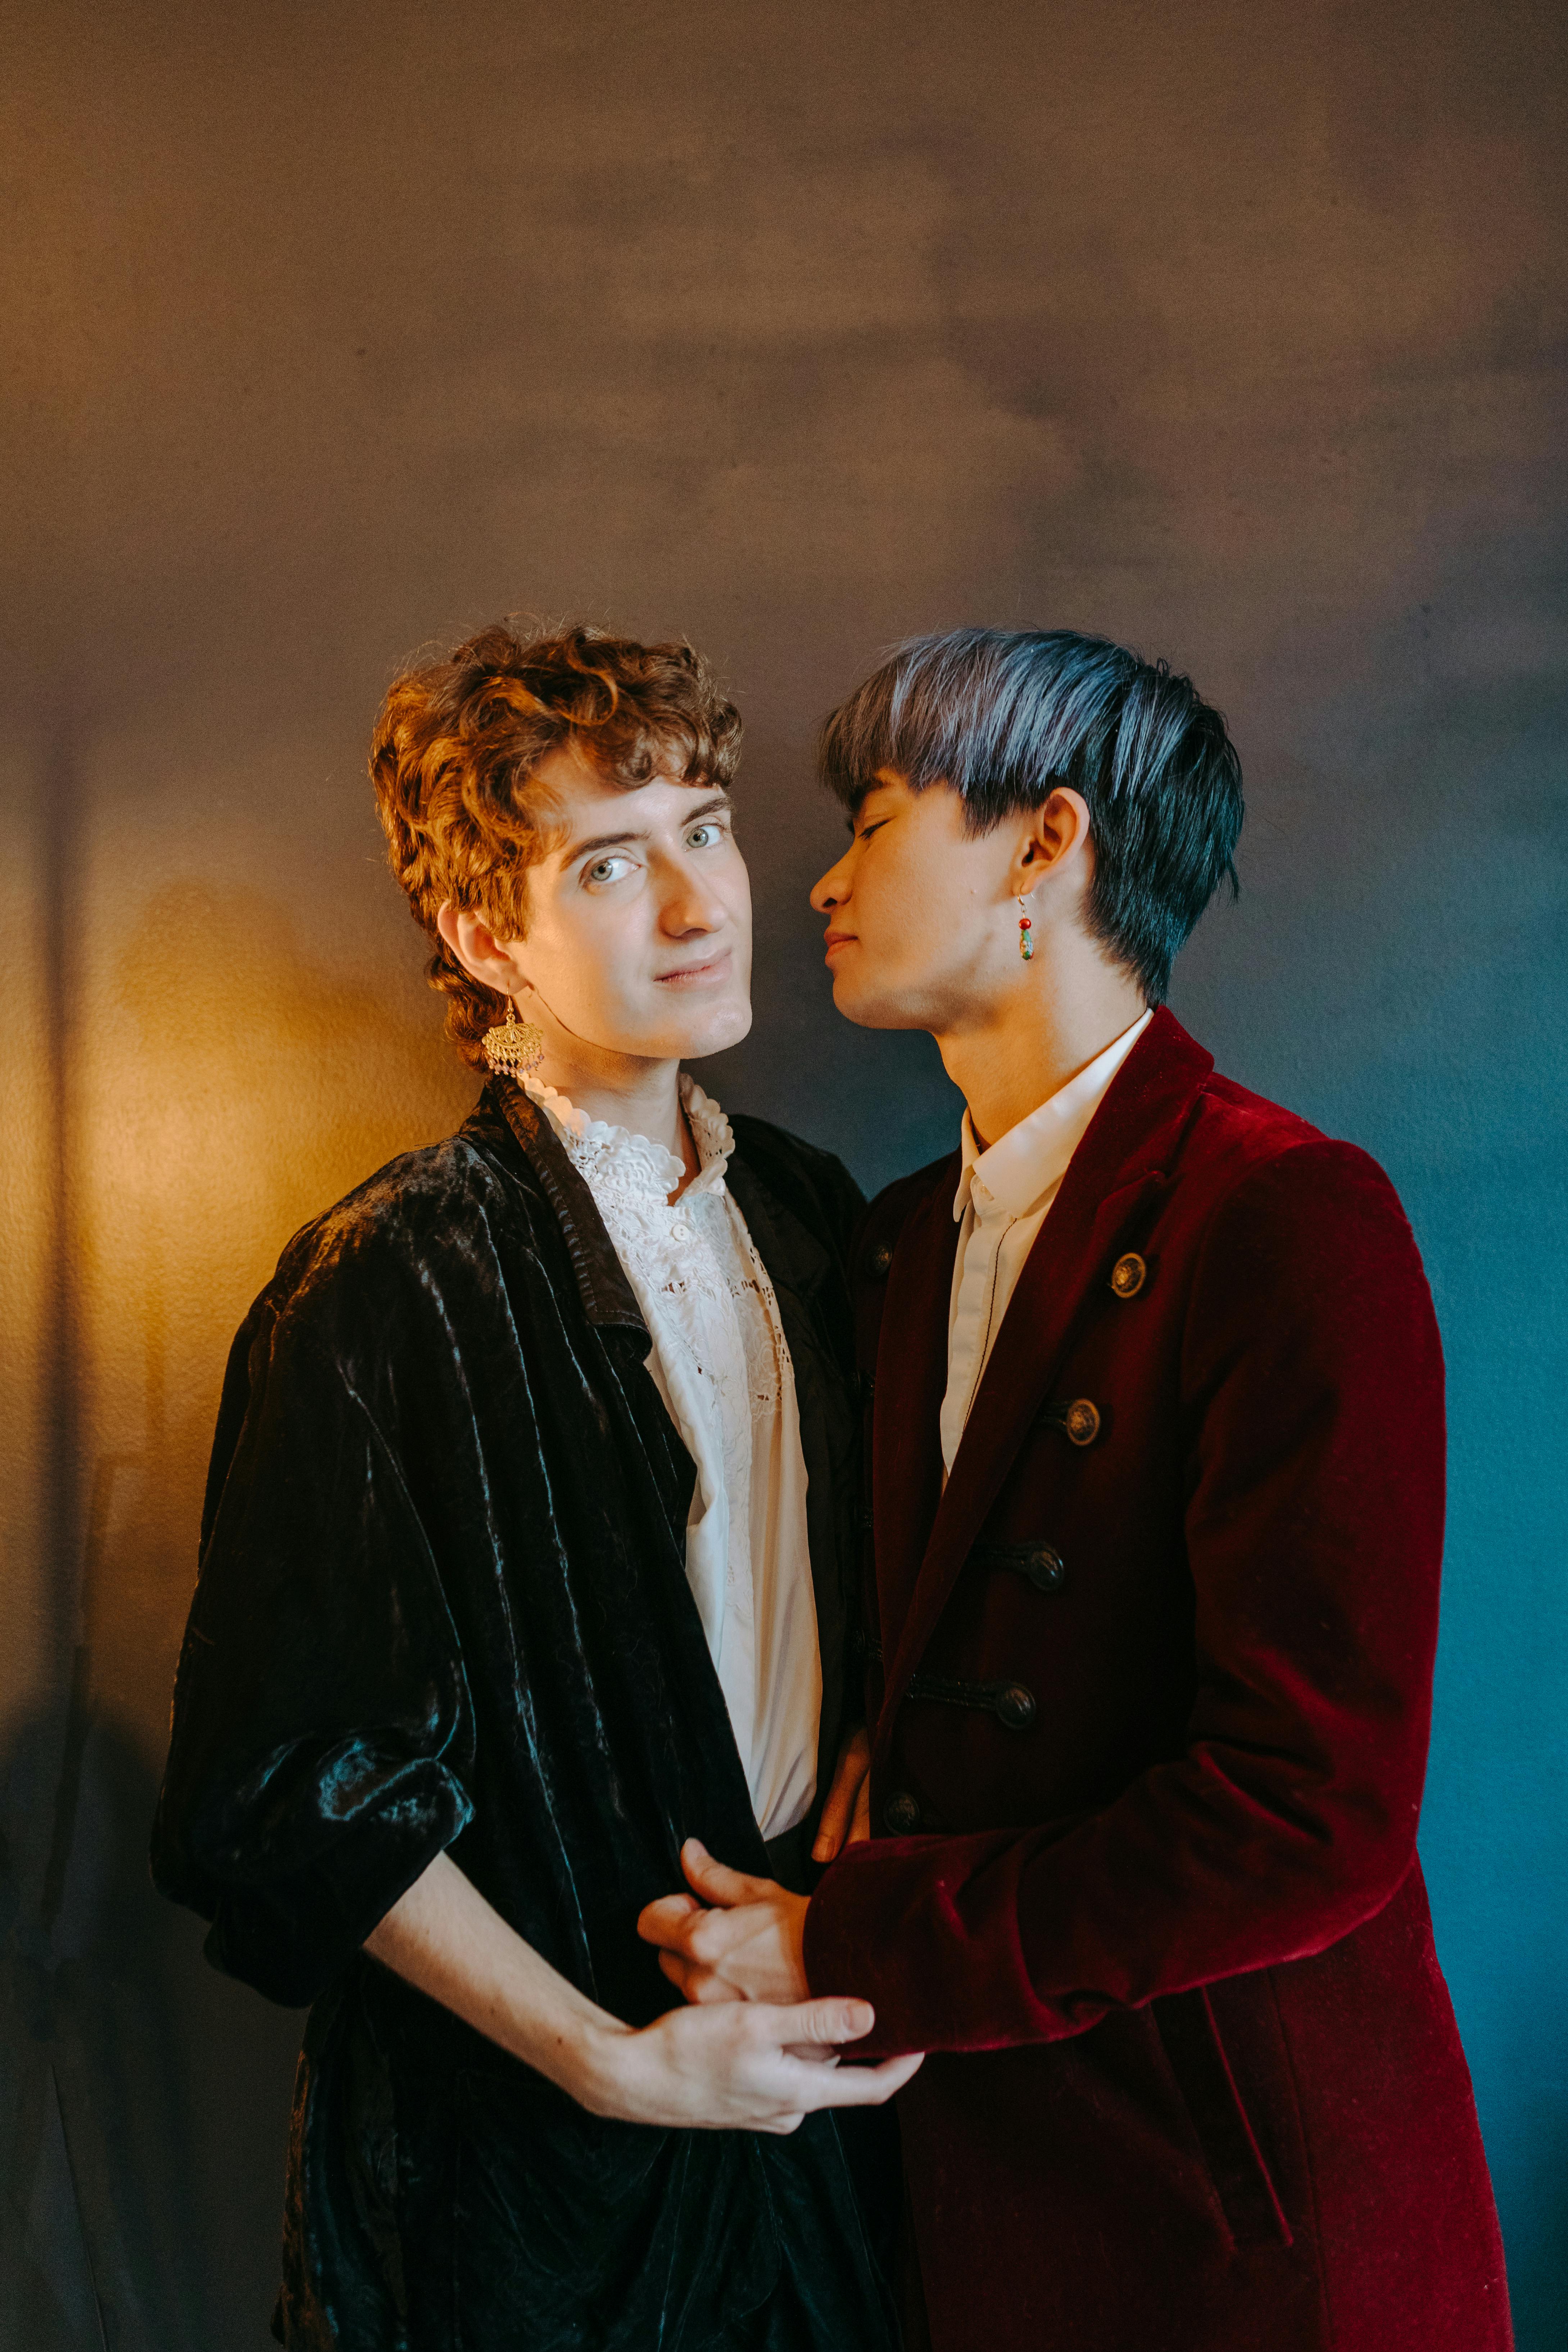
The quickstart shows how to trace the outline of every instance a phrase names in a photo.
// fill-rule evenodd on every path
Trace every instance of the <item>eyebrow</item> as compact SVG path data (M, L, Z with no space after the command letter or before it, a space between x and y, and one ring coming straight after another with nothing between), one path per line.
M622 846L646 842L649 837L647 831L626 830L593 836L574 843L562 854L561 863L563 867L576 863L584 856ZM731 804L727 794L720 793L710 796L686 815L683 823L687 825L699 822L707 815L729 808Z

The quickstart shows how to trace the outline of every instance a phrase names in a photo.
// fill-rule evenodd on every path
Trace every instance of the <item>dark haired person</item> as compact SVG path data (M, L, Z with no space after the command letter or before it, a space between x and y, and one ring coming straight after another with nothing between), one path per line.
M1466 2066L1436 1956L1416 1846L1437 1612L1444 1443L1440 1343L1412 1234L1386 1178L1369 1158L1225 1079L1164 1006L1172 959L1231 866L1242 814L1239 767L1219 716L1164 666L1071 633L962 632L906 646L827 722L823 768L853 821L850 850L816 887L838 1007L856 1023L930 1030L967 1103L959 1151L881 1195L857 1249L859 1335L873 1401L869 1825L809 1900L689 1855L691 1898L667 1897L643 1922L692 1999L863 1992L878 2011L866 2051L933 2053L899 2103L916 2263L906 2274L907 2341L967 2352L1498 2352L1511 2341L1501 2251Z
M919 2062L839 2068L873 2013L846 1999L696 2012L679 2004L633 1930L642 1906L674 1883L689 1833L804 1886L808 1841L835 1850L849 1806L824 1787L843 1724L860 1422L843 1258L861 1200L838 1161L757 1120L727 1118L679 1067L749 1028L750 895L728 803L740 723L689 647L638 645L588 629L524 641L497 626L392 685L376 729L371 768L389 845L466 1059L498 1070L456 1136L394 1161L293 1239L235 1340L223 1397L153 1853L158 1884L212 1920L209 1957L279 2001L313 2004L298 2074L277 2333L309 2352L884 2352L891 2328L831 2108L883 2102Z

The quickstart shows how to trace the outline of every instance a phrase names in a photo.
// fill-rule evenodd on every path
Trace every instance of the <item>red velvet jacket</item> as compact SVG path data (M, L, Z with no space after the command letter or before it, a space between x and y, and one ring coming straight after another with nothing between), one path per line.
M1214 1075L1211 1059L1162 1010L1121 1068L1070 1167L1005 1316L945 1492L937 1436L956 1232L956 1156L892 1187L871 1210L858 1255L862 1364L874 1371L868 1610L874 1836L830 1869L807 1914L810 1989L867 1995L878 2011L868 2054L933 2053L900 2103L912 2210L935 2352L1497 2352L1511 2342L1500 2247L1468 2074L1435 1952L1415 1843L1427 1734L1442 1539L1443 1421L1440 1344L1416 1245L1393 1189L1370 1158Z

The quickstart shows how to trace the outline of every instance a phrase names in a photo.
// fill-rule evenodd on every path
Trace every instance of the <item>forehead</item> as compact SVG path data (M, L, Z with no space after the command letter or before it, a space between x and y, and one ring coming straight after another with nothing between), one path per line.
M530 791L557 823L575 834L590 826L594 830L639 830L662 822L678 822L686 810L699 803L728 796L711 779L689 782L674 774L657 771L645 783L624 785L608 779L573 745L553 751L538 763L530 781Z
M933 823L946 822L954 803L962 808L961 796L944 782L920 786L913 785L903 772L890 765L879 768L866 782L852 810L856 820L869 808L881 816L894 812L926 813Z
M852 824L867 803L874 799L885 800L890 793L908 793L907 782L899 771L890 766L883 766L861 780L853 792L841 794L849 810Z

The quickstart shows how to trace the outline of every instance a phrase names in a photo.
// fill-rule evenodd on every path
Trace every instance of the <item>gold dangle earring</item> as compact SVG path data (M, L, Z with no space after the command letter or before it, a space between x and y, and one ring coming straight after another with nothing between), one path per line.
M519 1022L514 1000L508 995L506 999L506 1018L503 1024L487 1029L482 1045L492 1073L519 1080L543 1058L546 1042L543 1032L534 1024Z
M1019 951L1021 959L1026 962L1031 960L1034 952L1031 937L1032 922L1027 909L1025 899L1021 894L1017 898L1019 910Z

